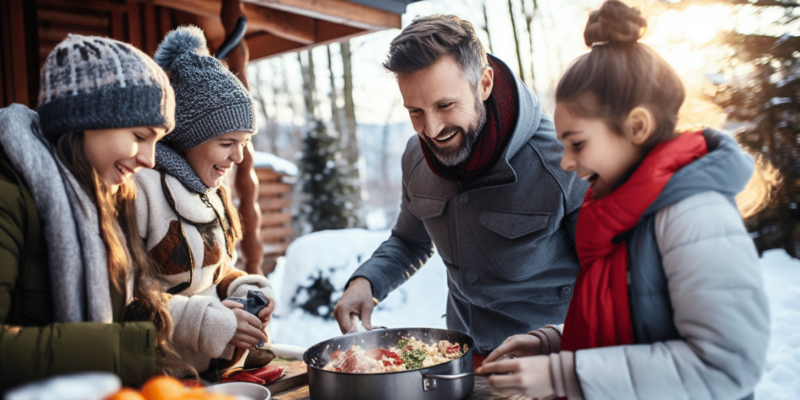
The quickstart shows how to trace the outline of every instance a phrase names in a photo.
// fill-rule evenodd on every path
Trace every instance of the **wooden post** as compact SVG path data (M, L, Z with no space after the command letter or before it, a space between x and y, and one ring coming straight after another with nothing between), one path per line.
M243 239L241 243L241 249L244 260L245 271L251 274L262 274L263 246L260 240L260 227L261 213L258 204L258 188L259 182L253 167L252 145L248 144L244 151L244 160L237 166L235 180L236 190L239 195L240 201L239 209L243 231ZM245 38L226 57L230 71L237 77L249 91L246 69L249 53ZM231 34L239 17L243 15L243 4L241 0L223 0L221 12L221 20L225 30L226 37Z
M141 16L141 4L134 2L128 2L128 43L139 49L143 49L142 43Z
M1 3L2 7L3 51L4 73L3 80L5 85L4 107L16 102L25 105L29 105L29 93L28 88L26 39L25 30L24 4L22 0L6 0Z

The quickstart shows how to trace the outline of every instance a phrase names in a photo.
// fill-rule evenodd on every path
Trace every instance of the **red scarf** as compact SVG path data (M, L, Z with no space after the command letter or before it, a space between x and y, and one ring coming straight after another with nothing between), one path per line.
M635 227L644 211L656 200L674 173L707 153L707 145L701 131L680 135L672 140L660 143L653 148L626 182L611 193L600 199L593 199L592 189L587 193L578 218L576 236L576 247L580 262L580 269L564 326L561 349L572 351L590 348L629 344L634 342L627 283L628 255L625 240L613 240Z
M479 175L493 166L501 156L514 131L518 110L518 101L515 78L503 63L494 61L490 57L488 60L495 73L492 93L484 103L487 113L484 125L480 132L469 157L463 162L455 166L449 167L441 164L422 139L419 138L425 159L429 167L435 174L444 179L460 182L465 182Z

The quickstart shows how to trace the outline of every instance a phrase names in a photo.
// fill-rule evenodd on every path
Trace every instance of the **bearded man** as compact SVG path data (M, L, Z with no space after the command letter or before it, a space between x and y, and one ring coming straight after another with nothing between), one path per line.
M563 324L579 265L574 245L575 222L588 184L572 173L560 169L563 147L557 139L551 118L543 114L540 102L501 60L486 54L471 23L454 16L435 15L415 20L392 41L384 68L394 73L417 137L410 138L401 161L403 173L401 211L391 235L351 277L343 297L336 306L335 316L343 333L352 329L351 315L360 314L365 328L371 329L371 313L376 303L414 274L429 259L435 246L446 265L449 290L446 313L447 328L473 336L476 354L487 354L511 335L535 330L548 324Z

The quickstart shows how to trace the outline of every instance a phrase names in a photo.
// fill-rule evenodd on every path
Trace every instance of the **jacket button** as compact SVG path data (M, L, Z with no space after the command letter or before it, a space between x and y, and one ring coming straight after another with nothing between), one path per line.
M469 202L469 198L468 195L464 195L458 199L459 203L463 205L467 204Z
M569 286L566 286L562 288L562 292L564 295L568 295L570 294L572 290Z
M477 276L473 275L470 275L466 277L466 282L469 284L475 284L477 281Z

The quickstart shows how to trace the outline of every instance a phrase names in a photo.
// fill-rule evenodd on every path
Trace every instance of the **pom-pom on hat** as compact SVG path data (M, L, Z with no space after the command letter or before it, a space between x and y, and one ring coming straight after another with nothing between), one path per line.
M240 81L215 58L210 56L202 30L195 26L182 26L168 33L158 48L154 56L155 61L167 71L176 97L175 130L166 136L161 142L178 152L186 151L222 134L233 131L256 132L254 109L251 97Z
M66 133L98 129L107 129L144 126L162 126L169 132L174 126L175 98L166 74L151 58L131 45L108 38L71 34L50 52L41 70L38 112L41 128L45 136L53 142Z

